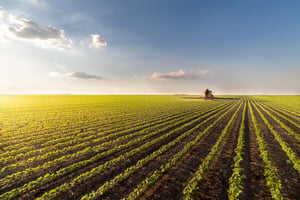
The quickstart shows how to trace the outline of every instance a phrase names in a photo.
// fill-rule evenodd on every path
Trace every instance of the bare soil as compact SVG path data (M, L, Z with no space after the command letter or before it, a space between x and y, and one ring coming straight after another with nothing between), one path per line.
M202 161L203 161L210 151L211 147L214 145L222 131L225 127L230 119L235 110L234 109L213 129L209 135L196 145L176 163L176 165L172 167L140 198L143 199L181 199L183 195L182 192L184 188L188 182L194 175Z
M267 149L271 156L273 163L276 167L278 169L279 177L281 181L282 191L283 196L284 194L284 198L292 199L296 199L300 197L300 181L298 172L294 169L292 163L290 163L289 159L286 154L282 149L280 145L276 140L274 136L270 131L255 109L254 110L255 116L256 118L264 140L267 145ZM276 126L276 123L271 124L275 126ZM264 116L266 116L265 113ZM270 119L269 117L268 120Z
M145 150L140 154L137 154L129 160L117 166L115 166L108 171L105 172L99 176L95 177L91 179L85 184L75 188L64 195L64 199L74 199L78 198L82 195L96 189L107 181L111 179L123 171L127 168L137 163L137 161L141 159L150 154L161 146L168 143L181 134L179 133L171 136L172 137L167 138L160 143L158 143ZM158 135L152 137L141 143L131 146L131 147L115 153L104 158L92 164L78 170L76 170L69 174L61 178L43 186L38 189L40 190L34 190L22 196L23 199L30 199L35 198L40 196L46 192L62 184L69 182L74 178L79 175L88 171L104 163L130 151L131 150L138 147L147 142L167 133L170 129ZM195 119L200 116L204 115L206 113L202 113L199 115L195 116L194 120ZM193 126L185 128L187 130ZM180 126L173 127L173 129ZM209 116L205 117L208 118Z

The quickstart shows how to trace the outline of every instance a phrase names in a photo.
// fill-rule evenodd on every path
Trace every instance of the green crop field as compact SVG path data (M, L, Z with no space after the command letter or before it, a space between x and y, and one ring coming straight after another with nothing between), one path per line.
M225 96L212 100L205 100L192 96L120 96L116 95L104 96L43 95L39 96L0 96L0 199L176 199L300 199L300 96Z

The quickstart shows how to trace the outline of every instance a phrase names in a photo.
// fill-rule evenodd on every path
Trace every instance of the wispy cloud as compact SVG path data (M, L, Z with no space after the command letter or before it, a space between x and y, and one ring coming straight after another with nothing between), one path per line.
M107 43L104 39L103 40L99 34L92 34L91 36L92 40L90 44L89 45L90 48L98 48L102 47L107 46Z
M20 18L11 14L7 12L2 8L0 8L0 18L2 33L1 35L11 39L16 39L25 40L33 43L38 46L46 48L51 48L64 49L72 47L73 41L65 36L65 31L57 29L51 25L45 26L31 20L24 18Z
M167 80L165 79L174 80L189 80L198 79L202 78L202 77L211 72L208 70L200 70L194 73L188 73L185 71L181 69L179 71L175 72L160 73L156 72L151 75L150 78L150 79L155 80Z
M51 71L50 76L57 77L65 77L70 78L87 79L99 79L97 80L101 79L101 77L97 75L90 74L86 72L80 72L76 71L78 72L74 72L62 74L57 72L52 72Z
M211 70L200 70L196 72L200 75L203 75L208 74L212 72Z
M67 37L64 30L58 29L52 25L43 25L26 17L17 17L20 15L16 14L14 15L0 6L0 39L5 40L11 39L16 40L20 40L30 42L37 46L44 48L54 48L62 50L68 49L74 46L73 42L71 38ZM81 41L81 44L90 48L99 48L107 46L107 41L102 38L99 34L92 34L86 39ZM43 5L44 1L36 0L21 0L28 3L36 5ZM74 15L75 22L82 20L86 20L83 15ZM22 16L25 14L23 12Z

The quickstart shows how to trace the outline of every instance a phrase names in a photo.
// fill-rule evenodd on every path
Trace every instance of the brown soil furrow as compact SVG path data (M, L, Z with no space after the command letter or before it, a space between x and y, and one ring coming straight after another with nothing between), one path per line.
M43 171L39 173L32 175L26 179L22 179L11 185L11 186L4 189L0 189L0 193L5 193L5 192L10 190L13 188L19 187L26 183L36 179L38 177L50 172L54 172L60 169L68 166L73 164L74 163L82 161L90 158L94 156L96 154L92 154L84 157L80 157L74 160L67 160L63 163L60 165L55 166L55 168L51 168L51 169L47 171ZM82 172L90 170L95 167L106 162L107 161L119 156L147 142L160 136L161 135L156 135L139 144L133 145L128 148L121 151L115 153L102 159L97 162L83 168L79 170L77 170L69 175L66 176L69 177L70 175L75 173L75 176L78 172ZM100 153L116 146L129 142L129 140L127 140L122 142L114 143L114 146L106 146L106 147L102 149L104 150L97 152ZM192 119L195 119L203 114L199 114ZM57 180L60 182L66 178L61 178L61 180ZM180 127L182 124L175 127ZM51 182L50 185L52 184Z
M260 157L260 153L258 149L258 145L254 127L253 123L250 116L249 107L247 106L246 124L245 141L245 159L245 173L246 177L245 182L244 192L242 195L245 199L249 200L258 199L272 199L270 192L266 185L266 181L264 175L263 166L263 162Z
M213 119L209 121L198 130L194 132L190 135L187 137L177 145L166 152L162 155L158 157L154 160L149 163L141 169L133 174L134 175L130 177L113 188L111 190L108 194L102 196L101 199L120 199L125 197L129 195L132 190L142 181L147 177L151 175L154 171L159 169L161 165L166 164L169 159L177 153L189 142L195 139L195 137L207 127L211 122L215 120L216 119Z
M300 128L291 123L287 120L283 118L274 112L274 109L273 109L268 106L264 106L264 108L272 114L274 115L282 122L297 133L300 133ZM300 121L295 120L288 116L284 116L286 117L292 121L296 123L300 124ZM282 114L281 112L280 114Z
M202 180L196 195L196 199L227 199L228 195L227 191L229 186L229 179L232 173L232 169L231 167L234 163L234 158L235 154L234 150L236 146L239 133L239 129L242 117L243 109L243 105L238 112L236 117L233 123L228 131L228 134L224 143L223 149L218 153L218 156L212 165L212 167Z
M161 119L159 118L150 122L150 123L154 123L151 125L144 121L138 121L138 119L131 119L131 120L127 122L130 124L126 124L126 120L121 121L117 122L118 127L119 126L123 126L127 125L128 127L120 130L114 131L114 128L108 129L110 130L105 130L101 135L100 137L104 139L101 142L101 143L110 141L115 139L117 138L105 138L105 136L112 135L116 132L121 132L128 129L136 128L136 130L120 135L121 136L126 135L148 128L152 126L158 125L162 123L166 123L168 121L178 119L186 115L189 115L195 112L200 112L198 111L186 111L186 112L179 114L181 115L176 114L168 116L166 117L171 117L169 120L161 122ZM97 134L99 128L101 130L102 126L100 126L93 128L94 134L90 134L93 135ZM69 153L73 153L80 150L81 150L87 147L79 147L71 151L69 151ZM42 147L40 143L39 145L35 146L35 150L37 150L41 148L48 147L46 146ZM67 147L78 145L79 143L75 142L73 143L68 145ZM32 155L30 156L25 156L21 159L24 160L33 157ZM38 152L33 156L37 156L47 153L45 152L42 153ZM114 122L112 122L110 126L114 127ZM202 113L204 114L210 112L208 111L204 112ZM62 147L58 149L61 149L67 146L62 146ZM81 142L87 142L89 141L85 140ZM81 138L83 138L91 136L89 135L90 136L85 136ZM93 127L94 127L94 122L92 122ZM98 143L93 144L97 146ZM136 127L142 126L144 126L139 128ZM68 132L72 132L69 129ZM15 163L14 161L13 163L9 163L11 164ZM59 138L54 138L57 139ZM95 139L97 138L92 138ZM40 163L35 163L38 164Z
M187 182L191 179L201 163L209 153L212 146L214 145L222 131L227 124L235 110L232 110L217 126L212 129L210 134L195 146L194 146L190 152L186 154L177 162L175 166L171 167L145 194L140 199L178 199L182 198L182 192Z
M159 167L167 162L170 158L181 150L185 145L186 144L191 141L202 131L211 123L216 119L211 119L211 120L207 122L203 125L196 131L184 139L178 144L170 149L162 155L157 157L157 158L149 163L141 169L134 173L134 175L129 177L129 178L112 188L108 195L107 193L99 198L103 199L119 199L125 197L142 181L147 177L151 175L154 171L159 169ZM222 114L220 112L216 118Z
M91 190L99 187L99 185L103 184L117 175L127 168L135 164L139 160L143 158L147 155L158 149L160 146L165 144L171 141L182 133L179 133L167 138L162 142L154 145L149 148L144 150L143 153L137 154L132 159L125 162L120 165L116 166L107 172L101 174L101 177L95 177L94 179L90 179L86 186L80 186L79 188L75 188L77 195L78 194L88 193L88 191L93 191ZM162 133L143 142L121 151L107 157L97 162L83 168L75 171L63 177L56 181L54 181L41 187L37 190L32 191L28 194L27 194L22 198L31 199L40 196L44 193L62 184L69 182L74 178L79 175L88 171L89 171L95 167L105 163L105 162L117 157L128 152L133 149L138 147L147 142L167 133ZM210 116L207 116L204 120ZM82 191L78 193L77 191Z
M282 115L283 114L285 114L281 111L284 110L284 112L285 112L295 117L296 119L297 117L300 121L300 113L298 114L297 114L290 112L291 110L292 109L288 108L285 109L281 107L276 106L278 105L272 105L271 103L270 107L275 107L276 109L276 111L280 111Z
M198 132L204 130L209 123L213 121L223 113L225 112L224 110L218 114L215 118L210 120L204 124L195 132L181 142L181 144L174 147L169 150L164 154L156 159L152 161L146 166L141 169L132 176L127 179L121 183L111 189L109 193L104 195L101 199L120 199L120 196L124 197L130 193L132 188L133 190L140 181L144 180L148 175L150 175L170 158L174 154L181 150L181 146L182 147L189 141L190 141L196 137ZM77 190L76 193L83 195L84 193L88 193L93 190L97 190L100 186L111 179L116 176L127 168L121 169L116 172L115 173L115 169L109 170L106 174L113 174L115 175L107 179L101 179L101 181L97 181L97 184L89 185L87 189L83 190L81 186L79 193ZM158 148L156 150L160 147L170 142L178 136L182 134L183 132L179 134L173 135L170 140L166 142L158 144ZM77 199L82 196L74 196L73 199ZM135 164L139 161L135 157L134 164ZM144 154L144 156L148 155L154 151ZM144 158L143 156L138 158L140 159ZM132 166L132 163L126 167Z
M283 128L272 118L264 111L258 106L259 109L262 113L267 119L269 122L274 128L274 129L280 136L288 145L292 150L296 153L297 157L300 157L300 143L299 141L295 139L295 137L290 134ZM271 114L275 115L277 114L273 113ZM275 116L278 117L279 119L279 116ZM300 134L300 131L299 132Z
M294 169L292 164L288 161L289 159L286 154L282 149L280 145L276 140L274 136L270 131L262 119L259 115L256 109L253 109L256 118L263 137L265 142L267 145L267 149L271 156L271 158L279 173L279 177L281 181L282 191L283 196L284 194L284 198L295 199L299 198L300 196L300 180L298 172Z
M287 111L289 110L285 110L285 112L281 111L283 110L278 109L266 104L263 104L264 106L272 110L274 110L284 116L288 118L297 123L300 123L300 119L299 116L296 116L289 112ZM290 115L292 116L289 116Z

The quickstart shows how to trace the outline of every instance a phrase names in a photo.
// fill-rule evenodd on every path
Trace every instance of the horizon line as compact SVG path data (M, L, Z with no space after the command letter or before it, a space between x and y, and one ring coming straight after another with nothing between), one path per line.
M131 96L137 95L135 96L144 95L155 95L159 96L166 95L187 95L196 96L194 95L200 96L204 96L204 94L200 93L107 93L99 94L91 93L93 94L83 93L24 93L20 94L14 93L2 93L0 96L25 96L27 95L38 96L42 95L41 96L45 95L45 96L49 95L56 96L54 95L61 96L69 96L67 95L74 96L107 96L112 95L110 96L125 95L133 95ZM223 95L239 95L243 96L252 95L261 95L270 96L274 95L279 96L295 96L300 95L300 93L253 93L219 93L218 95L214 94L214 96Z

